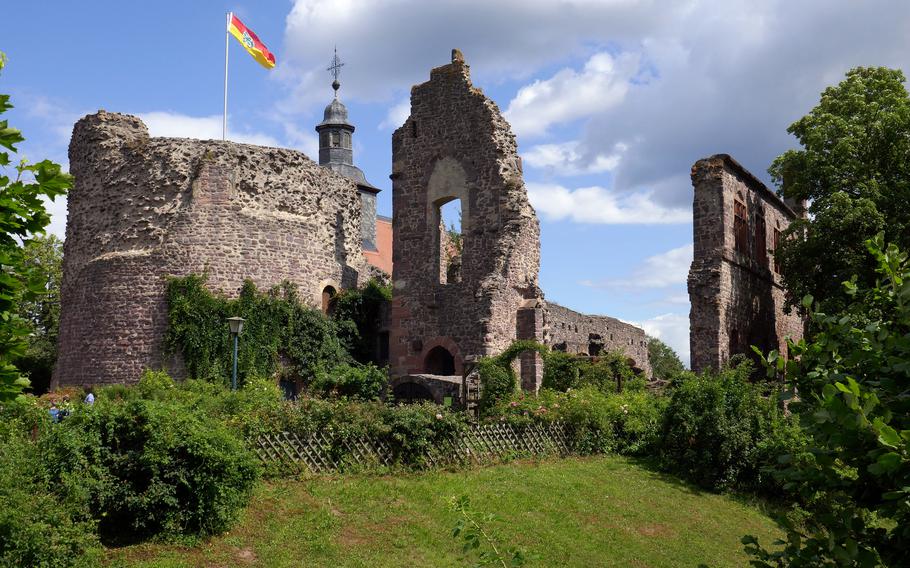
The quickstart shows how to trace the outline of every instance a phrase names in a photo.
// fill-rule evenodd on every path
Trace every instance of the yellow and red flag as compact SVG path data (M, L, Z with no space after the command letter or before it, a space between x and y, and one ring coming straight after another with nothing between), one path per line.
M268 69L274 68L276 62L275 57L265 45L261 42L256 34L248 28L231 12L228 22L228 32L235 37L252 56L255 60Z

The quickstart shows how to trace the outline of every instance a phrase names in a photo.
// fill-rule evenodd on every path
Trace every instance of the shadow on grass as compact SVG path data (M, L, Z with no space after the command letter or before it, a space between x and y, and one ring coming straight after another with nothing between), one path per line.
M721 495L742 505L757 509L765 516L774 521L779 528L786 528L783 521L789 503L782 500L773 500L751 493L732 491L716 491L702 487L675 474L662 467L660 461L654 456L623 456L627 460L644 470L649 478L661 481L694 496Z

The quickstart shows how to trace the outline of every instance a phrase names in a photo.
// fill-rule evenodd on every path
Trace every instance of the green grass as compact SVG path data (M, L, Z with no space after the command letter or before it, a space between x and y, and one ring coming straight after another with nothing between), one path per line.
M783 534L761 509L728 497L701 492L671 476L656 473L628 459L612 456L518 463L467 471L379 477L353 476L261 483L240 522L231 532L191 548L158 544L144 544L108 551L111 566L174 567L264 566L269 567L328 566L332 567L457 566L472 565L450 533L457 516L447 508L450 497L467 493L474 509L498 515L493 528L506 546L518 545L535 557L530 566L654 566L742 566L748 563L738 539L744 534L753 534L768 542Z

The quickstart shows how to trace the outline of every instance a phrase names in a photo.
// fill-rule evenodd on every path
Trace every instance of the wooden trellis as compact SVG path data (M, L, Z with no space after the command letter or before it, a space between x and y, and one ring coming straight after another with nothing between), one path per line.
M570 449L565 427L562 423L534 424L520 427L502 423L475 424L454 436L445 438L416 457L416 462L403 465L435 468L493 463L516 457L554 455L567 455ZM356 469L368 469L395 465L400 460L388 445L380 439L354 434L337 434L330 436L320 431L304 436L286 432L261 434L252 441L253 449L265 464L278 464L301 473L321 474Z

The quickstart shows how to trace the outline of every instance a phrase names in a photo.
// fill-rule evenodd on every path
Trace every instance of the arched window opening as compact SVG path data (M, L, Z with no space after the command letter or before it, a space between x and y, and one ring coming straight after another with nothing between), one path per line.
M321 308L323 312L330 316L334 308L334 301L338 291L332 286L328 285L322 290L321 299Z
M436 346L429 351L425 358L424 369L427 374L451 376L455 374L455 363L454 356L448 350L441 346Z
M425 401L433 401L435 400L429 389L422 385L412 382L405 382L396 386L393 390L393 397L396 402L408 404Z
M464 243L462 228L462 204L460 199L451 199L447 201L441 200L437 206L437 214L439 221L440 236L439 241L439 283L444 284L458 283L462 281L462 275Z
M602 344L591 342L588 351L591 356L599 356L604 348Z

